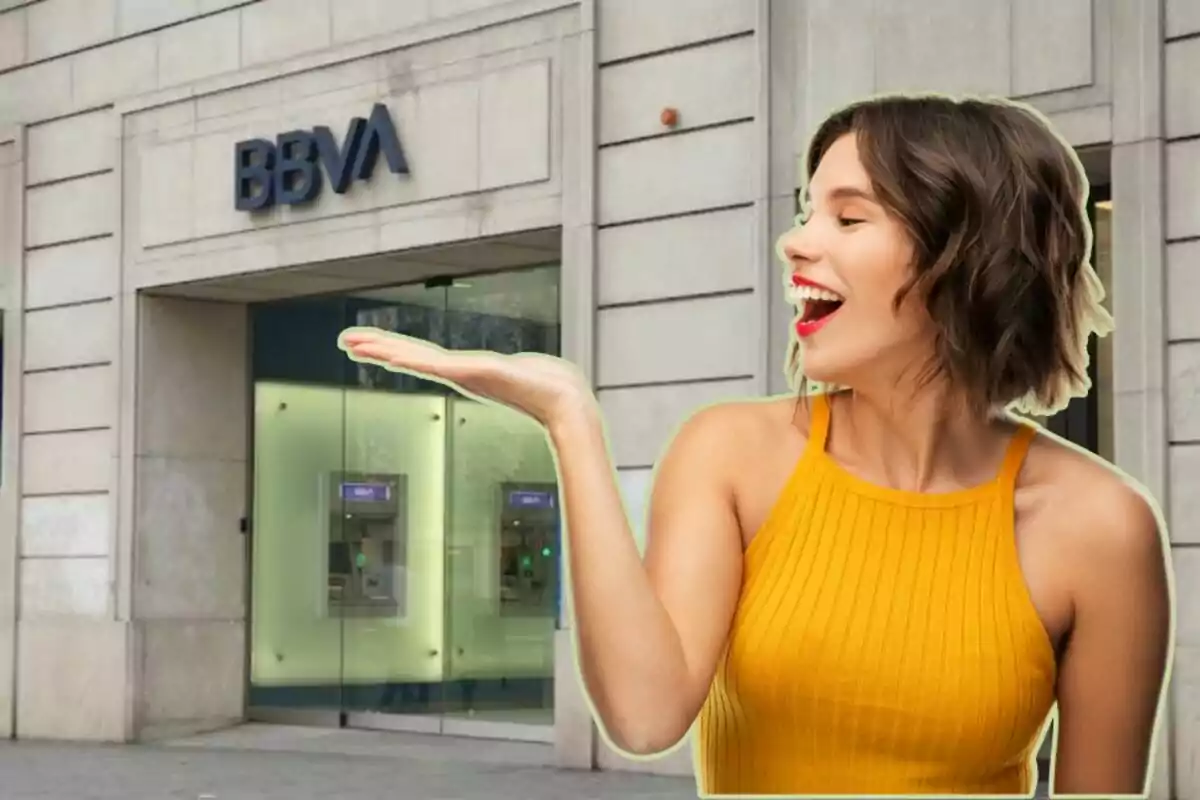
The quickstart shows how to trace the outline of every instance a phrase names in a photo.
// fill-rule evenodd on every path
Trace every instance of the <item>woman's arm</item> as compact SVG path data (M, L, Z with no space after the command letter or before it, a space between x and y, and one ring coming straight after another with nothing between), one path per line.
M1057 735L1053 795L1141 796L1147 789L1151 746L1171 643L1171 607L1165 547L1156 516L1143 498L1123 484L1100 489L1102 497L1090 496L1078 520L1087 520L1087 531L1080 529L1078 568L1073 572L1074 620L1059 670Z
M549 429L558 458L567 519L571 582L580 670L603 729L615 745L628 752L647 754L669 749L687 733L706 698L732 619L741 582L742 546L730 482L729 408L713 407L690 419L675 437L656 472L648 522L646 563L642 563L617 486L598 413L585 412L562 419Z
M595 396L577 369L561 359L540 355L447 350L429 342L370 328L351 328L340 334L338 343L349 358L443 382L470 395L519 410L542 424L550 436L557 458L566 515L570 569L581 672L605 733L622 749L639 753L662 752L684 736L702 707L728 632L741 581L741 538L730 479L737 467L739 407L714 407L697 414L678 432L657 472L649 524L647 564L642 564L618 489Z

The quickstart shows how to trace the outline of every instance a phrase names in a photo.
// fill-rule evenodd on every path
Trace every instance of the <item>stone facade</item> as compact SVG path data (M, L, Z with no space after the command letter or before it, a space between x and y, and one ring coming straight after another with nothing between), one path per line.
M1190 75L1200 64L1200 0L941 0L913 3L866 0L691 0L687 3L605 0L0 0L0 280L6 349L0 523L0 585L0 687L0 732L22 736L121 741L236 722L245 709L245 556L235 522L246 508L245 296L166 296L168 287L534 229L561 229L563 349L597 385L630 512L639 517L652 464L675 426L692 407L724 398L780 391L787 314L773 257L774 240L792 222L801 149L823 114L849 99L888 90L959 91L1025 98L1049 115L1073 145L1104 151L1113 195L1114 433L1116 461L1163 499L1175 545L1180 626L1169 735L1159 747L1157 798L1199 795L1200 597L1193 590L1200 512L1192 487L1200 484L1200 144L1200 93ZM403 188L372 186L253 224L234 211L228 185L230 143L245 133L343 118L379 100L406 122L417 170ZM589 722L563 632L559 645L555 743L563 765L688 771L687 748L660 762L631 764L610 753ZM293 277L315 290L338 290L357 278L327 272ZM666 106L679 110L678 126L664 129L658 116Z

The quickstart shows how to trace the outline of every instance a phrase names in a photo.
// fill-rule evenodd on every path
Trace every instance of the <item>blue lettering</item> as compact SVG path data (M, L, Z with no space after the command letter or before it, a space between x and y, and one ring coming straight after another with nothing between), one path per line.
M261 211L278 204L293 206L311 202L319 196L326 182L336 194L348 192L351 182L369 180L382 153L391 174L409 175L407 159L386 104L376 103L367 119L355 118L350 121L346 136L340 145L329 127L317 126L311 132L300 130L280 134L274 142L259 138L240 142L235 145L235 207L240 211Z
M254 211L270 207L274 202L274 184L273 175L274 169L275 147L272 142L262 139L254 139L237 143L235 150L235 205L238 210Z

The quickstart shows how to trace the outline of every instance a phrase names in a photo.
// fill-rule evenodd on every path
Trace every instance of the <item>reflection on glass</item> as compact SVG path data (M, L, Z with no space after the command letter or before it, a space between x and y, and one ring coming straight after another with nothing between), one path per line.
M340 710L341 702L343 632L339 607L329 603L329 576L338 566L330 544L342 540L341 519L330 511L327 476L342 470L342 398L340 388L260 382L255 386L254 521L252 529L251 706Z
M561 520L553 456L541 429L532 421L507 409L457 397L452 407L450 528L453 562L448 572L451 648L450 674L463 690L449 697L451 714L512 721L551 724L553 720L554 636L561 605ZM485 331L484 347L503 352L534 351L559 354L558 282L556 270L542 269L473 279L450 297L453 313L487 315L494 320L521 320L520 327L492 323Z
M253 551L251 705L380 713L438 721L552 722L553 640L560 604L560 517L553 457L540 427L514 411L465 399L438 383L348 361L335 347L337 331L349 325L372 325L457 348L559 354L557 266L264 306L255 309L255 491Z
M551 453L539 426L516 412L464 398L437 384L358 364L359 385L396 392L417 392L437 399L438 407L430 412L445 424L438 469L444 480L445 513L441 521L443 591L438 594L442 639L437 648L441 671L436 686L422 692L405 683L388 685L373 710L401 713L440 712L448 717L490 721L552 723L553 639L559 601L559 520L555 470ZM505 353L528 352L559 353L558 269L550 267L458 279L437 289L413 285L371 293L363 298L380 305L359 313L355 324L372 325L432 340L457 349L487 349Z
M531 421L508 410L458 398L451 405L453 429L450 454L449 568L447 573L450 648L448 670L456 691L448 696L449 713L526 722L552 722L553 640L559 606L560 520L553 458L540 429Z
M438 710L443 673L445 534L445 400L439 395L349 389L345 391L345 460L351 474L337 495L348 535L344 535L352 572L375 598L357 611L344 612L343 671L346 710L426 713ZM374 498L387 490L383 487L396 487L395 503L386 509ZM375 519L362 519L367 507L377 507ZM368 535L365 541L352 531L358 526Z

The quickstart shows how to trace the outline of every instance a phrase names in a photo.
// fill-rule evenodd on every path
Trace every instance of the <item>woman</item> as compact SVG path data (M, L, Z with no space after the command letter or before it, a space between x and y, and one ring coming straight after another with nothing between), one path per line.
M682 426L656 470L644 564L626 520L592 392L570 364L544 356L457 353L371 330L346 331L340 343L351 357L423 375L524 412L544 425L555 450L569 523L569 555L580 668L599 723L615 745L635 755L661 752L678 742L699 718L698 779L705 794L997 795L1030 793L1035 780L1034 758L1051 710L1057 705L1054 792L1108 795L1143 792L1171 640L1171 597L1161 526L1150 502L1116 470L1008 411L1052 412L1086 389L1086 337L1107 329L1098 282L1088 262L1091 232L1084 208L1087 183L1074 155L1037 115L1009 103L894 97L864 101L832 115L816 134L807 160L808 212L779 243L796 314L790 367L800 382L840 387L837 391L722 404L699 411Z

